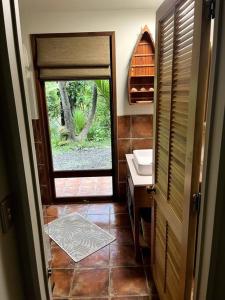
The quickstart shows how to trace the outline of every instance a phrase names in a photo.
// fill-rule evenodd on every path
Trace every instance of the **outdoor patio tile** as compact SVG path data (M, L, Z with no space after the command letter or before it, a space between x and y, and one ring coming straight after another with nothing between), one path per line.
M112 195L112 178L110 177L105 176L103 177L95 177L73 178L59 178L55 179L55 181L56 193L57 197L66 197L87 196L109 195Z
M107 268L103 269L81 269L75 270L73 282L71 287L71 291L70 296L73 297L101 297L108 296L109 278L109 270L110 269Z

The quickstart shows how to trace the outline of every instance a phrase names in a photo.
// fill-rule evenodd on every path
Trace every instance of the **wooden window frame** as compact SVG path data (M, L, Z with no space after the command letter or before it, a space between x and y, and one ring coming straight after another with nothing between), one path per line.
M44 204L56 203L54 204L62 203L90 201L100 202L113 201L118 198L118 177L117 154L117 112L116 89L116 67L115 44L115 32L113 31L105 32L93 32L71 33L60 33L38 34L34 34L30 35L33 58L34 72L37 94L37 103L41 125L45 146L46 163L47 173L49 177L50 190L48 202ZM111 77L95 77L94 80L99 79L105 79L109 80L110 86L110 101L111 123L111 138L112 160L112 169L98 170L90 170L54 171L50 138L46 100L44 82L52 80L41 80L39 76L39 69L36 63L37 59L36 44L36 39L39 38L64 37L89 37L92 36L108 36L110 40L110 57ZM98 177L100 176L112 176L112 188L113 194L109 196L82 196L60 197L56 197L55 182L55 178L87 177ZM61 80L93 80L90 78L84 78L81 77L77 78L61 78ZM56 81L53 78L52 81Z

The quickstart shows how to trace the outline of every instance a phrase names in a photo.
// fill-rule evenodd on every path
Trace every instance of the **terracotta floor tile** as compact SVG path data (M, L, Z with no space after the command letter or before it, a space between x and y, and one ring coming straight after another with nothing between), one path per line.
M112 214L119 213L128 213L128 209L127 208L126 203L113 203L110 208L110 213L114 213Z
M47 215L46 210L46 206L44 204L42 207L43 216L46 217Z
M77 297L75 298L71 298L67 300L108 300L111 299L107 297L107 298L102 297L98 298L97 297L95 298L90 297L92 298L87 297L89 298L82 297L82 298ZM68 299L64 299L66 300Z
M149 252L145 249L142 251L144 266L138 265L134 258L133 237L128 216L125 203L101 203L99 204L88 204L54 205L46 207L46 216L43 218L46 224L57 218L73 212L78 212L85 216L96 224L116 237L116 241L89 256L78 263L74 262L55 242L51 241L51 251L53 274L51 279L56 283L53 292L53 299L70 300L153 300L156 294L153 283L149 264L150 258ZM150 298L148 292L153 293ZM110 216L112 225L110 228Z
M75 267L75 263L73 259L64 251L63 251L61 247L54 243L51 247L51 249L52 265L51 263L52 268L73 268Z
M109 214L110 210L111 204L104 204L101 203L97 204L91 204L89 205L88 214Z
M71 287L71 291L70 296L75 297L106 297L108 296L109 280L109 269L81 269L79 270L75 270L73 282Z
M44 217L44 224L47 224L53 221L59 217Z
M76 212L82 215L86 215L88 211L88 204L69 204L71 205L66 205L65 208L65 214L69 214L75 212Z
M71 269L69 269L55 270L53 268L53 272L51 278L53 284L54 281L55 285L53 291L53 297L68 297L69 295L71 285L73 277L73 272L75 272Z
M112 228L119 227L123 228L128 227L130 227L130 218L128 214L110 214L110 227Z
M110 265L115 267L116 266L137 266L138 263L137 262L135 258L134 246L132 245L115 244L111 244L113 245L110 245Z
M88 220L101 227L103 226L104 227L108 227L109 225L109 214L102 215L100 214L88 214L87 217Z
M103 248L90 255L76 264L77 269L78 268L95 267L108 267L109 265L109 246L107 246Z
M111 271L111 280L110 284L111 286L111 290L110 292L111 296L131 296L129 295L136 296L134 295L141 296L147 296L149 292L146 280L144 269L141 267L123 267L121 268L112 268Z
M125 244L132 245L133 243L133 235L131 229L132 228L112 228L114 229L110 229L110 233L114 236L116 237L116 239L113 243Z
M64 215L65 213L65 205L49 205L51 206L47 206L46 209L46 215L49 217L60 217Z
M123 297L111 297L111 300L152 300L152 297L150 296L127 296Z

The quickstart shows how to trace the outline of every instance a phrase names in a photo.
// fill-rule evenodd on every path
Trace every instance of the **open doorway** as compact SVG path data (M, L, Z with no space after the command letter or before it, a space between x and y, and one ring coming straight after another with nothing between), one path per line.
M112 176L99 176L98 171L104 170L110 173L112 169L112 136L110 98L110 85L109 80L75 80L71 81L45 81L45 95L49 128L55 190L57 198L67 197L96 196L112 196L113 192L112 187ZM96 177L75 177L73 172L79 171L85 175L89 170L96 171ZM65 175L69 177L58 177L58 172L61 172L60 176Z
M114 32L105 33L50 34L32 35L33 55L35 62L38 97L39 120L33 121L34 132L39 170L39 175L43 204L66 202L98 200L111 201L117 193L116 186L117 178L116 153L116 114L115 83Z

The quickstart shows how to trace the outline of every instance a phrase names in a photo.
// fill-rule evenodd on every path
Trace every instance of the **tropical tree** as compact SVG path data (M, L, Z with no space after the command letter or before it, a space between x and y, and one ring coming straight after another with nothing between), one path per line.
M75 141L76 137L75 136L75 131L72 113L71 106L68 95L66 87L67 82L65 81L59 81L58 84L59 89L60 93L61 105L63 112L64 119L66 131L67 138L70 140Z
M94 83L93 86L92 98L92 102L91 109L89 111L86 123L84 127L77 138L78 141L82 141L86 139L90 128L93 122L95 116L97 103L98 96L97 87L96 83Z

